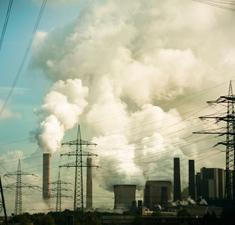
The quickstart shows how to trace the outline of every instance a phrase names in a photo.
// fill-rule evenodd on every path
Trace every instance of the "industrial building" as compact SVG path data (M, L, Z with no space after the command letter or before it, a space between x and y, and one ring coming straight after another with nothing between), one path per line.
M42 186L43 192L43 198L44 200L48 200L50 197L50 162L51 154L49 153L44 153L43 156L43 180L42 178L43 182Z
M158 205L165 205L171 200L172 186L172 182L170 181L165 181L153 180L151 181L147 181L145 186L144 193L144 204L147 208L152 209L153 209Z
M178 158L174 158L174 176L173 174L174 178L174 201L182 200L181 199L181 182L180 167L180 159Z
M136 202L136 185L132 185L126 184L124 185L115 185L113 186L114 190L114 209L131 209L133 205L133 202Z
M196 176L197 195L198 199L201 196L207 200L212 199L224 199L225 197L225 172L223 169L217 168L208 168L202 167L199 174L198 172Z
M198 199L202 196L202 192L201 187L202 186L201 183L201 176L200 172L197 172L195 177L196 183L196 199Z

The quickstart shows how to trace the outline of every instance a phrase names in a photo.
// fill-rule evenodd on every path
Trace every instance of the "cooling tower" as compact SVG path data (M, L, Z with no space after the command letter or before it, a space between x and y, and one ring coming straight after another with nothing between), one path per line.
M43 199L46 200L50 198L50 160L51 154L47 153L44 153L43 156Z
M144 205L148 208L152 210L154 210L159 204L162 205L167 205L170 200L171 200L172 188L172 183L171 181L157 180L146 181L144 192Z
M195 193L195 164L194 160L189 160L189 195L191 198L195 200L195 196L196 198Z
M181 200L181 185L180 170L180 159L178 158L174 158L174 201Z
M114 205L114 209L131 209L132 205L133 202L136 201L136 185L114 185L114 198L115 200Z
M86 208L88 209L92 209L92 158L87 158L87 176L86 191Z

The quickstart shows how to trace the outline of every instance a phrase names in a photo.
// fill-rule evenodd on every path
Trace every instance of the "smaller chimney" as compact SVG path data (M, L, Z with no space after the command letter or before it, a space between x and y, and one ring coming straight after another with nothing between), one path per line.
M195 200L195 196L196 198L195 193L195 161L193 160L189 160L189 196L193 199Z
M43 156L43 198L44 200L48 200L50 197L50 160L51 154L49 153L44 153Z
M92 158L87 158L87 179L86 190L87 188L86 194L87 192L86 201L86 209L92 209L93 205L92 207L92 190L93 192L92 187Z
M181 200L181 184L180 169L180 159L178 158L174 158L174 201Z

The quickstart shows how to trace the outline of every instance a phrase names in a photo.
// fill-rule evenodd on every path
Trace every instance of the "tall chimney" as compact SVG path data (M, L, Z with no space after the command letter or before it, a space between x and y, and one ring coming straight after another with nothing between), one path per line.
M174 201L181 200L181 185L180 170L180 159L178 158L174 158Z
M189 160L189 196L193 199L195 199L196 195L195 197L195 164L194 160Z
M92 209L92 158L87 158L87 179L86 190L87 188L86 193L86 208L88 209Z
M44 153L43 156L43 198L44 200L48 200L50 197L50 160L51 154L49 153Z

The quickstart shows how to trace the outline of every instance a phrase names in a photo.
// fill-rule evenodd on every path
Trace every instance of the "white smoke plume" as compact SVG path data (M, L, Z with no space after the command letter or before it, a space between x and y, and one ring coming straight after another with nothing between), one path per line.
M52 153L59 149L64 135L65 131L73 128L79 121L79 117L82 113L87 104L86 98L88 94L88 88L82 86L81 80L77 79L73 80L69 79L65 81L57 81L53 86L50 91L46 96L44 100L44 103L39 113L42 118L37 134L38 143L42 150L46 152Z
M102 167L97 174L98 179L103 187L110 189L113 184L122 183L134 183L143 184L144 179L172 179L172 160L174 156L179 156L183 159L194 156L198 151L197 146L187 146L185 136L191 133L193 126L180 115L180 109L170 106L179 97L194 93L213 84L217 84L231 77L234 66L233 53L229 42L233 41L235 32L227 26L234 16L218 9L191 1L185 0L144 1L140 0L92 1L81 3L83 7L77 20L65 27L58 29L39 37L34 49L33 67L42 69L51 80L57 82L46 97L42 112L47 114L40 125L39 144L48 151L54 151L58 148L65 131L72 128L81 114L88 131L98 145L97 150L99 155L98 162ZM88 88L90 92L80 84L78 89L85 91L73 92L68 83L78 82L77 78ZM187 170L182 168L184 178ZM59 87L63 83L63 92ZM85 98L88 104L83 114L86 103ZM80 101L73 101L76 97Z

